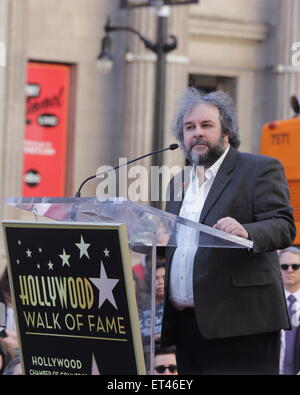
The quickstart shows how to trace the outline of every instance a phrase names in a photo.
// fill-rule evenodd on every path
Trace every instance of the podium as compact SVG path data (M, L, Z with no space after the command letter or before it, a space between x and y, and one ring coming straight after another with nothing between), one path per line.
M153 374L154 349L157 326L155 288L156 262L158 248L175 247L184 241L176 239L180 227L189 227L191 237L183 242L186 247L235 248L252 248L253 242L160 210L146 205L119 198L100 200L96 198L19 198L6 198L5 203L33 214L34 221L25 223L13 221L4 221L7 251L10 263L10 280L14 287L14 302L18 318L18 327L21 344L29 339L34 342L49 335L46 326L52 330L51 341L59 337L62 345L72 338L84 338L86 349L90 346L89 362L78 359L71 353L64 363L79 370L79 365L89 364L88 372L97 371L93 374ZM106 369L106 363L102 361L99 367L99 359L93 350L106 350L107 358L118 358L120 363L124 352L124 373L121 366L115 372L113 363L106 362L110 369ZM143 282L144 288L140 287L139 280L131 272L134 260L137 264L140 258L146 260L148 264L142 268L146 271L147 281ZM21 350L23 367L34 361L36 365L56 361L54 357L49 359L44 355L25 356L25 351ZM109 338L105 332L103 320L106 316L106 329L119 327L118 338ZM41 314L56 307L60 303L63 312L52 312L52 324L44 321L49 319L48 315L42 318ZM56 258L46 257L42 259L43 245L47 245L49 251L57 248ZM34 330L29 329L33 319L33 310L39 303L40 309ZM103 311L108 308L106 315L98 315L98 323L94 322L93 308ZM106 344L120 342L121 355L112 355L118 352L114 345L110 350ZM132 347L132 368L126 367L126 353L129 359L130 347ZM64 332L59 317L63 317L67 328ZM69 293L69 301L62 288L64 282ZM71 242L67 243L67 234L71 234ZM67 244L74 249L72 254L67 248ZM55 221L45 223L44 217ZM94 274L93 264L100 274ZM94 297L95 292L99 292L99 300ZM66 276L66 269L69 274L72 267L73 274ZM22 308L29 306L26 315ZM69 307L74 309L74 313L68 312ZM58 267L56 274L52 271L54 267ZM124 284L122 295L120 283ZM48 372L59 371L48 368ZM121 313L121 303L125 312ZM96 325L98 333L94 336ZM93 345L87 346L89 340ZM34 260L34 266L29 267ZM85 275L85 270L90 274Z

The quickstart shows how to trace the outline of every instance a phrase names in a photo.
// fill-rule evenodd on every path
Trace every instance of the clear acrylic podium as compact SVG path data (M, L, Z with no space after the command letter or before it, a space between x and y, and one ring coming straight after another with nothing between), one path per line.
M146 205L119 198L100 200L96 198L54 198L40 197L28 198L19 197L15 198L7 198L4 203L32 213L36 221L46 218L61 222L100 223L122 223L126 225L129 247L132 257L132 263L141 261L145 264L136 265L143 268L145 277L143 280L134 273L134 277L136 288L136 296L140 322L146 368L147 372L153 375L153 365L155 340L159 335L160 320L156 314L163 309L156 305L156 289L155 285L157 252L157 247L175 247L184 242L184 247L191 247L230 248L253 248L253 242L241 238L160 210ZM191 235L188 240L177 240L178 232L182 227L188 227Z

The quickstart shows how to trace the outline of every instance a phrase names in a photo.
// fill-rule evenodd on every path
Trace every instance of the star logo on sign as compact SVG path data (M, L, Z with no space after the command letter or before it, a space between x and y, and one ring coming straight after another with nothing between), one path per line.
M109 257L109 254L110 252L107 248L106 246L104 251L103 249L103 251L105 255L105 257Z
M68 265L70 268L70 264L69 261L70 255L67 255L65 251L65 249L63 249L63 254L59 255L59 256L62 260L62 266L65 267L63 266Z
M27 256L27 258L31 258L32 257L31 253L32 255L32 251L29 250L29 247L26 252Z
M118 309L115 300L115 299L112 292L115 287L119 281L119 279L112 279L108 278L102 261L101 260L100 277L98 278L89 278L90 281L98 288L99 292L99 301L98 308L100 309L103 304L107 300L114 306L117 311Z
M83 236L81 234L81 238L80 243L75 243L75 244L80 250L80 259L81 259L83 255L87 256L88 259L89 257L89 255L87 249L89 248L90 244L84 242Z

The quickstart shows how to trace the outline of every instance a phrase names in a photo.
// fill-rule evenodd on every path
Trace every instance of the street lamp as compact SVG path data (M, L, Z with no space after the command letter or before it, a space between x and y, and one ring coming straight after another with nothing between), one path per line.
M125 26L112 26L109 18L108 17L104 30L106 34L102 40L101 51L97 59L99 67L101 66L101 62L110 62L113 66L113 58L111 52L112 43L111 38L109 33L119 31L125 31L130 32L136 35L144 44L146 48L152 51L158 55L158 48L160 43L153 43L142 35L135 29L131 27ZM166 43L163 45L165 53L169 52L177 47L177 39L173 36L169 36L173 39L171 43Z
M113 59L111 53L111 42L110 33L117 31L126 31L135 34L144 43L145 47L153 52L157 55L155 85L154 113L153 130L152 150L156 151L163 147L164 143L165 100L166 72L166 60L167 54L177 48L177 38L171 34L168 38L168 26L169 6L186 5L199 3L201 0L120 0L120 7L128 9L138 7L157 7L157 35L156 44L145 38L139 31L127 26L112 26L109 18L104 28L105 32L105 36L102 41L102 48L97 60L98 67L107 71L111 69L113 65ZM152 166L161 166L163 162L163 153L152 156ZM153 202L154 206L160 208L161 205L160 202ZM159 199L161 199L161 192L159 192ZM161 183L158 184L161 188Z
M112 41L110 36L108 32L102 40L101 51L97 58L97 59L96 63L99 70L100 71L105 74L111 71L113 67L113 58L111 53Z
M152 150L155 151L163 147L164 141L164 125L165 103L166 68L166 55L177 48L177 38L171 34L168 38L167 27L167 18L168 14L164 13L158 12L157 31L157 39L155 43L149 40L134 28L127 26L112 26L109 17L104 28L105 35L102 41L101 51L97 59L97 64L100 69L108 71L113 65L113 59L111 53L111 40L110 33L118 31L126 31L134 34L143 42L145 47L153 52L157 55L155 85L154 113L153 132ZM159 154L152 157L152 166L160 166L162 163L162 154ZM155 206L160 207L160 202L155 202Z

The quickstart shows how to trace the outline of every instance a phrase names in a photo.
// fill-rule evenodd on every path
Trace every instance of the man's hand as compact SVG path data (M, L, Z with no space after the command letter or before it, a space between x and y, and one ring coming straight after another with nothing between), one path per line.
M246 239L250 239L248 233L244 227L237 221L233 218L229 217L224 217L226 218L222 218L212 227L214 228Z

